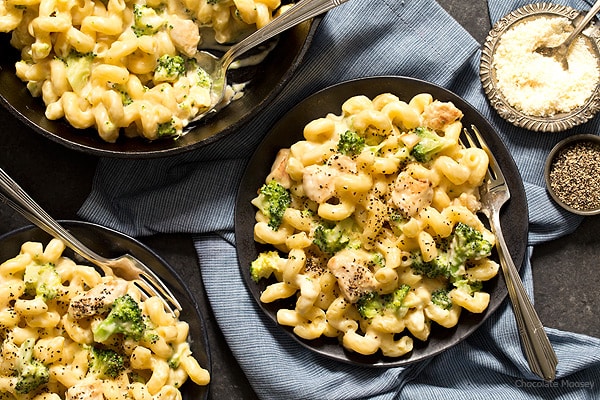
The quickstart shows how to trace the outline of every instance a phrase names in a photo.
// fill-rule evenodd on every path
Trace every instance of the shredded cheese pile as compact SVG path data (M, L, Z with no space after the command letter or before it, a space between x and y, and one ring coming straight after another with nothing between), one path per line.
M567 59L569 67L566 71L556 59L544 56L534 51L541 46L556 46L564 41L573 27L570 21L564 17L538 17L520 22L503 34L495 51L493 65L495 69L498 88L511 106L527 115L545 117L568 112L584 105L593 93L599 81L600 73L597 60L584 36L577 38L570 47Z

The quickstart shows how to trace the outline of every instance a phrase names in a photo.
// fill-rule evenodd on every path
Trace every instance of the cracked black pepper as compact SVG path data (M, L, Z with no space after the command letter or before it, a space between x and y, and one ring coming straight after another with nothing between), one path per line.
M549 172L549 184L551 189L564 204L578 211L590 211L600 208L600 144L588 141L583 141L570 144L557 153L551 164Z

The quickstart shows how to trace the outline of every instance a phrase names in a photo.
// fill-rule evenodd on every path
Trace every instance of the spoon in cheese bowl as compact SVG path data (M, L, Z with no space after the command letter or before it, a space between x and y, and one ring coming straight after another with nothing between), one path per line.
M210 92L211 102L206 110L197 115L191 122L200 120L210 113L217 112L231 101L226 97L227 85L227 72L233 61L251 49L261 44L279 34L305 21L340 5L349 0L301 0L295 4L269 23L234 45L220 58L207 51L199 51L195 57L199 65L210 76L211 88ZM190 123L188 129L192 128Z
M574 29L564 41L564 42L557 46L540 46L534 51L544 56L555 58L561 65L564 70L568 70L569 66L568 65L567 54L572 43L587 26L592 19L600 10L600 0L598 0L586 14L580 22L576 25Z

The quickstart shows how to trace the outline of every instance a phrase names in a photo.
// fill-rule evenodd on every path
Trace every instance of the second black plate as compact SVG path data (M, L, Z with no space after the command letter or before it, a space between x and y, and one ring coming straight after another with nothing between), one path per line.
M73 221L61 221L61 224L83 243L105 257L116 257L129 252L147 265L167 284L182 306L180 320L185 321L189 324L189 337L190 347L194 356L202 367L211 371L209 347L204 320L199 308L192 295L190 289L185 286L183 279L160 257L146 246L132 238L114 230L87 222ZM16 256L19 252L23 243L29 241L40 242L46 245L52 237L35 226L27 226L0 236L0 263ZM180 389L183 400L206 400L209 392L209 386L199 386L188 380ZM63 254L77 262L85 265L89 265L88 261L83 261L68 248Z
M372 98L380 94L389 92L408 102L416 94L428 92L437 100L450 101L464 113L463 126L475 125L483 135L506 176L511 194L511 200L502 208L501 221L507 243L515 265L520 266L524 258L526 248L528 228L528 212L523 184L515 163L508 151L492 127L475 108L455 94L441 87L425 81L404 77L386 76L352 80L325 89L307 98L292 109L272 128L251 158L241 182L236 202L235 219L235 235L240 271L252 295L265 313L276 323L276 312L280 307L294 308L294 301L265 304L260 301L260 295L267 285L264 280L256 284L249 276L249 265L261 251L273 248L255 243L253 233L256 209L250 202L268 174L278 150L303 139L302 130L307 123L328 113L340 114L342 102L355 95L365 95ZM425 343L415 339L413 352L399 358L384 357L379 352L369 357L345 350L336 339L323 338L310 341L304 340L295 335L289 327L277 325L305 347L324 356L344 362L366 366L385 367L405 365L433 356L455 345L473 333L500 305L507 293L503 277L499 276L486 284L485 289L492 295L488 309L482 314L463 312L456 327L448 329L433 324L431 335Z

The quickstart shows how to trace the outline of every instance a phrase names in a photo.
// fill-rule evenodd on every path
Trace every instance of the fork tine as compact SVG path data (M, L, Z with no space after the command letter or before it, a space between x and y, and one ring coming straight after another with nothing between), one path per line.
M145 295L149 296L156 296L160 298L167 309L176 317L182 308L176 297L162 280L146 265L131 254L126 254L121 257L107 260L109 265L112 270L113 274L127 280L135 281L138 287L143 290Z
M506 181L498 163L482 135L475 125L471 125L472 133L466 128L464 130L464 136L468 139L470 147L478 147L485 151L488 156L489 162L489 166L488 171L490 182L497 185L506 183ZM476 141L475 140L472 135L475 135ZM508 186L506 186L506 189L508 193Z
M179 312L182 308L176 297L161 279L150 269L145 266L145 264L142 264L138 261L143 267L140 273L140 280L145 280L145 283L150 286L153 293L161 298L165 303L168 302L172 304Z
M182 309L176 298L172 295L168 289L156 284L147 274L141 273L139 279L134 281L140 290L144 298L153 297L158 297L163 304L166 310L174 316L177 317Z

